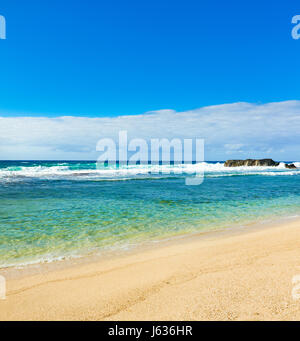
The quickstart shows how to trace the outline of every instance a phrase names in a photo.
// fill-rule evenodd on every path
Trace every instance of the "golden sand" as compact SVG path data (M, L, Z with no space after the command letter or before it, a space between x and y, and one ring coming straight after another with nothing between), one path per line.
M7 278L7 300L0 300L0 320L300 320L300 300L292 298L292 289L297 295L296 284L292 283L293 276L300 275L300 222L296 221L269 228L251 230L233 234L216 233L206 237L194 237L184 241L180 240L151 249L139 250L133 253L49 271L42 271L22 277Z

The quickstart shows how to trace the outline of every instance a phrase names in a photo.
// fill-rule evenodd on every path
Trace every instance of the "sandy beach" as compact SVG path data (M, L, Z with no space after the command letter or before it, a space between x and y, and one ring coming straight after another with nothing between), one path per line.
M195 236L126 254L87 263L64 267L58 267L54 270L45 271L44 266L40 266L40 270L25 276L7 276L7 299L0 301L0 320L190 320L300 320L300 301L292 298L292 278L300 273L300 221L284 222L277 226L260 229L246 229L231 233L218 232L201 236ZM25 270L13 270L21 273Z

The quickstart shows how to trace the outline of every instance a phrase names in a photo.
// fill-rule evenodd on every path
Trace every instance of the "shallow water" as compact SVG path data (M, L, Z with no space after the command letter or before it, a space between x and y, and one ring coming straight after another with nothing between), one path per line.
M276 167L254 167L224 168L223 163L219 162L180 166L157 166L145 165L109 167L101 166L97 168L95 162L8 162L0 161L0 266L4 267L85 255L104 252L108 249L128 248L147 240L157 240L178 235L241 225L300 214L300 170L286 170L283 163ZM205 179L200 186L185 186L185 177L194 176L194 171L204 171ZM166 170L170 170L172 174L166 174Z

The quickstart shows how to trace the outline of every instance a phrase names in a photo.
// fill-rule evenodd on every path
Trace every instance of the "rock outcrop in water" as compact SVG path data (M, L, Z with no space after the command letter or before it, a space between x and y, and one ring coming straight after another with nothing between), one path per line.
M293 164L285 164L285 168L292 169L296 169L297 167Z
M227 160L224 165L226 167L231 167L250 166L263 166L267 167L272 166L278 166L280 162L276 162L271 159L263 159L259 160L255 159L248 159L246 160Z

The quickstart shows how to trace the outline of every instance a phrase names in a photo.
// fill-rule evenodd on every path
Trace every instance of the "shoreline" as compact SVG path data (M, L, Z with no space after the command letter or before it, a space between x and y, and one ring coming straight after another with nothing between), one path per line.
M277 217L277 219L256 221L257 222L249 221L243 224L239 224L229 227L201 230L198 232L184 233L159 239L155 239L148 241L142 241L136 244L119 248L115 248L107 249L101 253L94 253L76 256L64 257L50 261L39 261L31 263L9 266L0 268L0 275L5 276L6 279L18 279L37 274L42 274L59 270L64 270L82 265L97 263L110 259L118 259L125 256L137 255L142 252L155 249L159 249L168 246L175 246L182 243L187 243L195 241L200 241L212 238L228 237L276 227L279 227L286 223L295 222L300 222L300 216L296 214L292 216L285 216Z
M7 299L0 301L0 320L167 320L300 320L300 301L292 300L292 277L300 273L300 219L268 225L218 231L189 236L161 243L154 246L100 259L85 259L68 265L64 262L59 262L52 267L45 264L40 265L32 271L25 269L18 270L19 276L1 272L7 279Z

